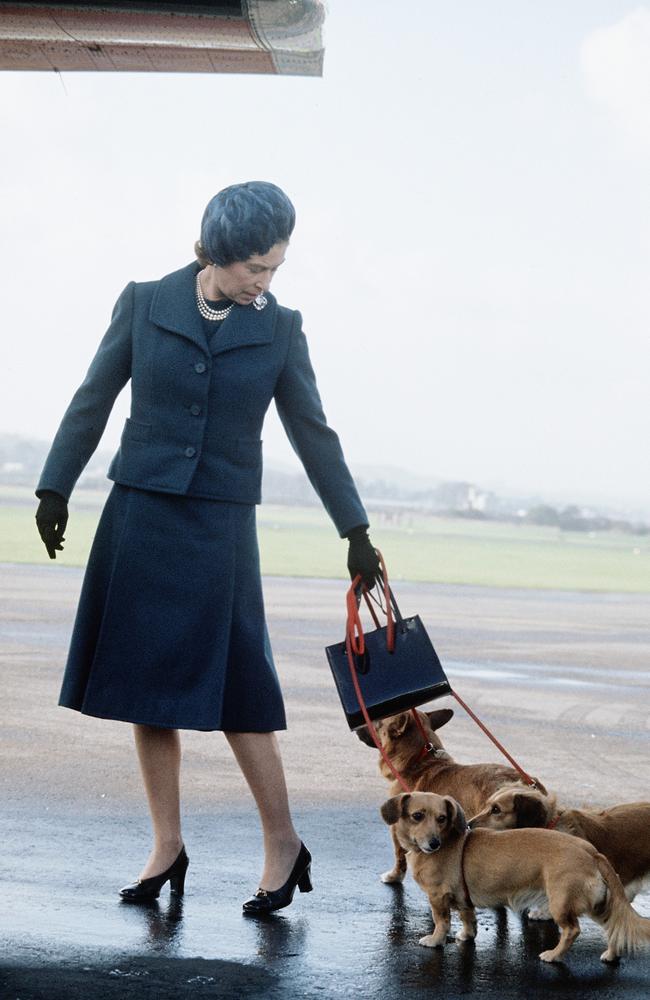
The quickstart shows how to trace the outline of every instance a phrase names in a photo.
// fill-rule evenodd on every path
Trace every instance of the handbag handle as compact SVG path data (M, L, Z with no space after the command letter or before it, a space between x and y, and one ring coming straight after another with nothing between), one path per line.
M365 639L359 613L359 602L357 591L360 585L364 597L377 628L381 627L368 596L367 589L363 583L361 575L357 575L346 594L347 620L345 646L352 681L360 708L369 731L387 766L406 793L412 791L390 760L382 746L367 709L359 683L353 659L353 653L358 656L365 654ZM401 616L389 586L386 566L381 551L375 549L379 559L382 573L387 622L387 646L390 652L394 652L394 628L393 607L399 620Z
M346 594L347 617L346 634L349 639L351 647L355 654L361 656L365 651L365 642L363 629L359 613L359 598L357 592L360 587L376 626L381 627L368 595L368 589L363 582L360 573L353 580ZM395 643L394 633L395 619L401 620L401 616L388 581L388 575L386 566L383 556L379 550L375 550L380 562L387 621L387 647L390 653L394 651Z

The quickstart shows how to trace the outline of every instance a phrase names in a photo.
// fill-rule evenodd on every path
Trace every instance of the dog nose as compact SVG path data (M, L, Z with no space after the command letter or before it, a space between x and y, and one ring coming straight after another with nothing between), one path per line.
M435 851L440 848L440 840L436 837L432 837L429 842L429 847L431 851Z

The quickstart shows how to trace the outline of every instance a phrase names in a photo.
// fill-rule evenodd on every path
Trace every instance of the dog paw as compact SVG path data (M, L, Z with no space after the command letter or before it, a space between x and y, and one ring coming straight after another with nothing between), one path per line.
M539 957L542 961L550 963L557 961L559 958L556 953L556 949L545 951L539 954Z
M401 872L397 870L393 869L381 874L380 878L383 883L390 884L400 883L404 881L405 876L405 872Z
M600 962L611 964L615 964L619 962L619 956L612 949L608 948L600 957Z
M469 941L473 941L475 938L475 934L463 929L458 931L455 937L455 941L458 943L463 943Z
M529 910L527 915L529 920L538 921L551 920L553 919L548 909L541 907L533 908Z
M419 939L418 943L423 946L431 948L440 947L444 946L444 941L438 940L434 934L430 934L432 935L427 935Z

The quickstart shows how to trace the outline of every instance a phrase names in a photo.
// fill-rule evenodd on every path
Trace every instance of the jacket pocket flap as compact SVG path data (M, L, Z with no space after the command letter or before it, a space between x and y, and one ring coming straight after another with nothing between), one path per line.
M146 442L150 440L151 434L151 425L135 421L131 418L127 418L125 424L123 432L123 438L134 441Z

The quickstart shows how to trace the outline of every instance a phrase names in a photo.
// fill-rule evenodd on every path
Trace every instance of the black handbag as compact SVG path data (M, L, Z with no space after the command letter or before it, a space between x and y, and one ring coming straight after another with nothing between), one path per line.
M385 565L379 553L383 571L384 602L376 601L386 615L387 625L381 626L365 588L357 576L347 594L348 617L346 640L326 647L326 654L350 730L366 725L365 707L369 719L382 719L451 693L450 685L419 615L403 618L388 582ZM376 626L374 630L363 633L359 615L359 606L362 592Z

